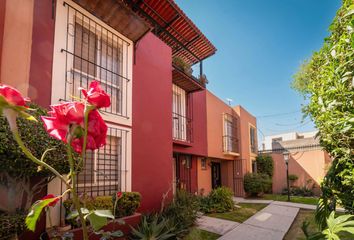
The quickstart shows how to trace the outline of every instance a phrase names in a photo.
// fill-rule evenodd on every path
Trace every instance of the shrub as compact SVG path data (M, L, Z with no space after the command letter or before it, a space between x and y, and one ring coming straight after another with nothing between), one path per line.
M244 189L247 194L251 196L257 196L271 190L272 183L270 178L269 176L265 174L251 173L246 173L244 177Z
M274 164L273 160L271 156L266 154L261 154L256 157L257 171L257 173L267 174L270 177L274 176L273 175L274 168Z
M201 205L205 205L203 207L204 212L216 212L220 213L227 212L233 210L234 206L233 197L233 193L229 188L225 187L218 187L220 188L213 189L208 196L203 199L205 200L201 200Z
M114 215L118 218L131 215L134 214L139 207L140 206L141 196L138 192L124 192L121 197L118 201L116 206L116 210ZM112 210L116 199L116 194L114 194L112 198L111 196Z
M29 121L26 119L18 118L17 122L22 140L30 150L35 157L41 158L42 154L46 151L48 146L55 148L55 150L48 152L43 160L45 161L61 173L67 173L69 170L68 162L66 159L66 147L64 143L49 136L44 127L40 119L40 116L46 116L48 111L34 104L30 104L30 108L35 109L31 113L39 122ZM0 172L6 172L12 176L21 176L25 177L42 176L50 176L53 174L46 169L38 171L38 165L34 163L29 159L27 158L13 138L7 122L4 117L0 117L0 157L2 164Z
M174 233L180 237L188 233L188 229L194 224L197 218L197 214L199 207L197 196L191 194L183 190L180 190L175 193L174 200L162 211L161 217L169 219L170 226L174 226Z
M289 178L290 181L296 181L298 178L298 176L294 174L290 174L288 178Z
M306 187L290 187L290 194L296 196L302 196L306 197L313 196L314 194L314 192ZM285 187L282 191L282 195L287 195L288 193L288 189L286 188Z
M141 194L134 192L124 192L121 197L118 201L116 208L116 212L115 217L119 218L121 217L128 216L134 214L137 209L140 205ZM89 210L97 210L102 209L113 210L116 195L115 194L112 196L105 196L89 197L85 196L80 199L80 202L84 208L86 208ZM66 199L63 203L67 213L74 210L73 201L72 199Z
M39 169L37 164L36 164L26 157L14 139L6 119L0 115L0 158L1 166L0 171L1 185L8 189L14 189L16 195L6 201L13 204L6 206L1 206L1 210L8 212L15 213L17 208L27 210L31 205L33 201L33 196L35 192L40 192L46 185L53 175L48 169ZM30 112L39 122L30 121L22 118L17 118L17 123L22 140L36 158L41 158L42 154L46 151L48 146L55 148L46 154L43 160L60 172L58 173L67 173L69 170L68 162L66 158L66 147L64 143L49 136L45 130L39 116L47 115L47 111L34 104L30 104L29 107L35 110ZM34 186L31 180L34 177L40 177L39 181Z
M25 229L25 220L26 214L22 213L9 214L5 213L0 213L0 239L11 239L12 236L18 235L24 231Z

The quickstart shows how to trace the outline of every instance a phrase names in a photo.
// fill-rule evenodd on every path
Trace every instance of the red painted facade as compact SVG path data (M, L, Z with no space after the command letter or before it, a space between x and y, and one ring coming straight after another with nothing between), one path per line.
M4 29L5 13L6 4L6 0L2 0L4 1L0 1L0 77L1 75L1 70L2 54L3 39ZM1 79L0 81L1 83Z
M207 132L206 109L206 90L196 92L192 93L192 105L191 103L192 111L192 123L193 139L192 143L187 146L183 146L179 144L174 144L173 151L176 152L195 155L200 156L207 156Z
M132 191L140 192L142 196L142 201L141 210L146 210L159 209L163 194L170 190L172 192L172 130L172 54L171 49L163 42L150 32L142 38L136 46L135 55L135 62L133 68L133 113L132 118L133 122L132 141Z
M29 88L28 95L31 99L33 101L42 106L48 107L51 104L52 74L53 54L55 22L55 17L52 12L52 1L34 1L33 24L32 40L31 59L29 83Z

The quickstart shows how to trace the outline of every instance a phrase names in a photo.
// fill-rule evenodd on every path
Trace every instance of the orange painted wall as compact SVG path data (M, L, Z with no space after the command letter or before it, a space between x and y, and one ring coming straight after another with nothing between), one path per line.
M203 158L198 158L197 165L197 173L198 189L198 193L199 193L203 192L205 196L206 195L210 192L212 188L211 183L212 182L211 175L211 168L209 164L211 160L207 160L207 162L206 169L202 169L201 164L201 159Z
M208 150L208 157L229 160L234 160L236 157L228 156L223 154L223 137L224 133L223 126L223 114L226 113L235 116L237 119L238 117L231 107L225 103L220 99L211 93L212 92L207 91L206 97L207 101L207 128Z
M306 186L310 188L314 185L314 192L319 195L319 185L326 173L328 168L331 161L327 153L321 150L312 150L314 151L294 152L290 154L289 167L289 174L294 174L298 176L298 180L290 183L291 185L301 187ZM286 186L286 167L282 153L273 153L272 156L274 163L273 188L273 193L280 193ZM311 180L310 184L307 180Z
M250 126L255 126L253 127L257 128L256 118L241 106L239 105L233 108L236 111L240 118L239 132L240 138L239 137L240 145L240 157L243 161L243 175L247 173L252 171L251 165L252 161L258 155L256 154L251 153L250 142ZM256 143L258 147L257 140L257 134L256 135ZM256 132L257 133L257 129Z
M221 163L221 182L223 186L226 186L238 193L239 196L244 195L243 186L242 185L237 185L239 189L234 189L234 161L242 161L242 168L240 172L241 179L246 172L251 171L251 160L255 158L256 154L251 154L250 147L250 140L249 129L250 125L256 126L256 118L240 106L231 107L208 90L206 94L207 106L207 128L208 150L208 161L219 162ZM224 123L224 114L226 113L232 115L237 119L238 126L237 127L237 135L239 140L240 156L235 156L225 155L223 151L223 139L224 131L223 127ZM202 188L208 189L204 186L211 187L211 170L208 166L208 170L203 172L198 167L198 188Z

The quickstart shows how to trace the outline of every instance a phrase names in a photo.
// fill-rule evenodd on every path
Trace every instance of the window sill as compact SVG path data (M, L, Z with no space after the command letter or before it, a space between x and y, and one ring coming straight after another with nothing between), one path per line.
M223 153L224 155L235 156L240 156L240 154L235 152L225 151Z

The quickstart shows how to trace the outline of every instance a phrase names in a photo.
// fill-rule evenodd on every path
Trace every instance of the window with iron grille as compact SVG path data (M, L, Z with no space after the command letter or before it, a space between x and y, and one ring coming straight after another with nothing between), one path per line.
M237 128L237 119L233 116L229 114L225 113L224 116L224 127L223 146L223 151L225 152L229 152L238 153L238 147Z
M253 153L257 153L257 149L256 136L256 131L255 127L250 126L250 144L251 152Z
M191 102L189 99L190 95L187 95L186 91L174 84L173 85L172 114L173 114L172 118L173 132L173 139L180 141L192 142L192 120L189 116L191 115L191 108L190 106Z
M83 168L78 175L78 192L81 194L85 194L89 196L110 195L123 189L122 182L126 182L122 178L126 177L126 171L124 170L126 162L127 131L121 129L110 127L108 130L106 141L106 145L98 150L94 151L87 150Z
M130 80L128 76L128 50L130 43L125 40L107 26L96 21L90 16L84 14L75 8L67 4L63 4L67 12L66 45L61 51L66 54L65 69L66 67L65 84L65 100L71 100L77 97L81 97L81 93L78 87L88 88L89 83L94 80L100 81L102 88L111 96L111 106L102 110L106 112L124 117L128 117L127 100L128 100L127 89Z

